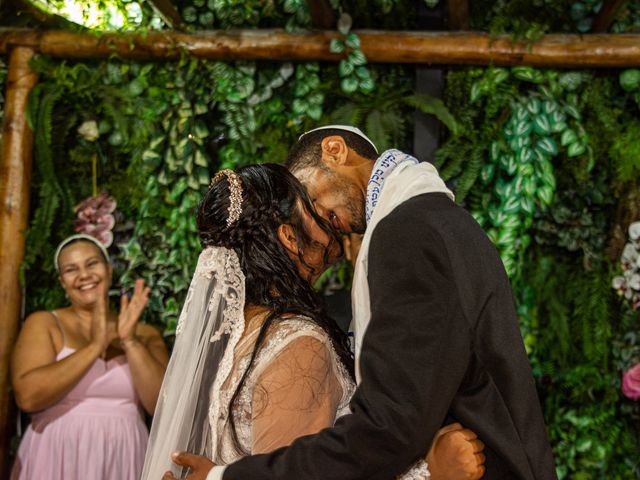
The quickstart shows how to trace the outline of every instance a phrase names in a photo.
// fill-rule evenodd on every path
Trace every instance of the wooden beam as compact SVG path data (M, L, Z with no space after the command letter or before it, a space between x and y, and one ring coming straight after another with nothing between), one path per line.
M29 62L35 52L31 48L17 47L10 52L2 132L2 146L0 164L0 417L0 476L7 472L8 449L12 398L9 386L9 360L17 332L21 309L21 292L19 276L19 269L25 253L25 231L28 225L29 203L29 191L32 157L33 133L27 124L26 115L27 103L29 94L37 82L37 75L30 69Z
M309 10L312 22L312 27L320 29L335 29L337 20L336 19L335 13L331 6L327 0L307 0Z
M177 30L181 30L183 26L183 22L182 18L180 14L176 8L170 0L147 0L162 18L166 24L172 28Z
M371 63L394 63L460 65L525 65L562 68L627 67L640 66L640 35L629 34L573 35L547 35L532 43L521 42L513 43L509 36L491 36L485 33L463 32L402 32L361 30L357 32L361 40L361 48ZM0 54L12 46L27 46L38 52L61 58L105 58L115 55L125 58L144 60L175 60L186 54L199 58L214 60L234 60L243 59L266 60L339 61L345 54L334 54L329 51L329 43L332 38L341 38L337 32L287 33L281 30L259 30L213 31L190 34L175 32L149 32L145 34L110 34L96 35L63 31L50 31L0 30Z
M605 0L603 3L601 8L591 27L591 31L595 33L603 33L607 31L615 19L622 6L626 3L626 0Z
M469 30L469 4L468 0L448 0L447 4L448 12L448 26L449 30Z

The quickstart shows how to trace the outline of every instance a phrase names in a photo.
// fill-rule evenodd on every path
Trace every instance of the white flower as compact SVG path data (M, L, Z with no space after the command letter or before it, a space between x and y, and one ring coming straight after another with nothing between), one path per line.
M90 142L93 142L98 139L99 135L98 127L96 121L92 120L89 120L82 123L78 129L78 133L86 140Z
M614 276L612 283L612 287L616 290L620 290L624 289L625 281L624 277L620 276L616 276L615 278Z
M636 241L640 239L640 221L639 221L632 223L629 227L629 235L632 241Z
M623 263L628 263L630 264L635 262L638 257L638 252L635 248L631 243L626 243L622 253L621 259Z

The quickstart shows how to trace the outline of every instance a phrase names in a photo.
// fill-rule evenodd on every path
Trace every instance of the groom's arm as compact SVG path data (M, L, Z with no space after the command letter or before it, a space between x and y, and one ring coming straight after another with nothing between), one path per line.
M426 452L435 433L445 419L450 404L464 376L471 351L469 326L462 316L444 243L436 231L415 220L410 209L400 207L378 225L373 235L369 251L369 277L372 317L364 339L360 363L362 380L351 403L353 413L340 419L333 428L299 439L290 446L266 455L247 457L226 468L223 480L300 479L388 480L403 472L410 464Z

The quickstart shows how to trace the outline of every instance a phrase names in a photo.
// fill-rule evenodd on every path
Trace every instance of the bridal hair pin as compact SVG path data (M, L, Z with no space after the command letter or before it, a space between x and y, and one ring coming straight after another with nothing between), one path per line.
M212 185L220 180L225 175L229 184L230 194L227 223L227 228L229 227L238 220L242 212L242 198L243 188L241 180L238 174L232 170L228 169L225 169L218 172L213 178L211 184Z

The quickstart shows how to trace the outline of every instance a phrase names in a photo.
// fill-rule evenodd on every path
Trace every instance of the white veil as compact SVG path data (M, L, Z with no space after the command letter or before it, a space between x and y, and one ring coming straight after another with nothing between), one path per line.
M176 328L176 341L161 389L150 434L141 480L159 480L167 470L171 470L179 479L183 474L182 469L171 462L170 454L175 451L187 451L213 458L217 447L219 432L211 431L209 417L217 419L220 405L209 400L218 397L218 392L229 374L233 363L233 353L244 327L245 280L235 251L222 247L208 247L202 251Z

